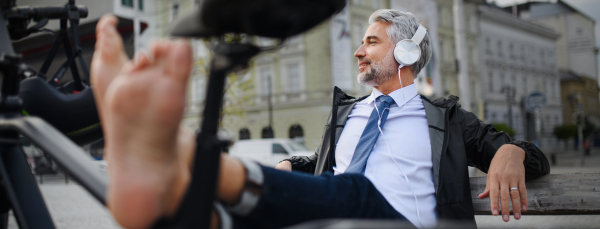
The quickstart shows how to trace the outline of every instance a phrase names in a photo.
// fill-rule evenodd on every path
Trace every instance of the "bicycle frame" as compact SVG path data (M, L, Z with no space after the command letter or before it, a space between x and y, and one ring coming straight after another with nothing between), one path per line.
M0 197L0 206L2 218L6 219L9 209L13 209L15 217L20 228L55 228L38 186L26 160L18 138L20 134L24 135L36 145L51 155L56 161L61 166L77 181L101 203L105 204L106 189L108 182L107 174L101 170L85 152L60 132L40 118L32 117L23 117L21 113L22 105L18 95L20 79L26 68L20 57L15 55L5 26L0 26L0 70L3 74L0 107L0 178L2 182L2 191L6 194ZM6 25L4 17L0 15L0 25ZM3 228L7 227L7 221L3 220Z

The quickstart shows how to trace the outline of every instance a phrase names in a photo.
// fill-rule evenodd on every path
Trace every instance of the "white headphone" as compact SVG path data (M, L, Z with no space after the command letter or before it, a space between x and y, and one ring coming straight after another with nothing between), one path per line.
M421 55L421 51L419 45L427 33L427 29L420 24L412 39L405 39L398 42L395 47L394 52L394 56L396 61L400 64L404 66L409 66L413 64L418 61Z

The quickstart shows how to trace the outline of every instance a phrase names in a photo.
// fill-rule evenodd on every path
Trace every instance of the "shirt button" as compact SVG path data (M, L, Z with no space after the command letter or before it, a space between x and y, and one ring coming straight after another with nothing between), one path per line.
M371 173L374 171L371 169L367 170Z
M372 146L375 148L376 146L377 145Z

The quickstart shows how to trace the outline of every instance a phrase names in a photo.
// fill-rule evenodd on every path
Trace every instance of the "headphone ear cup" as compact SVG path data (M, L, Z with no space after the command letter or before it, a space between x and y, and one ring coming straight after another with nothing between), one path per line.
M405 66L409 66L413 64L420 59L420 49L419 45L408 39L404 39L406 40L402 40L396 44L394 51L394 56L396 60L399 64L403 64Z

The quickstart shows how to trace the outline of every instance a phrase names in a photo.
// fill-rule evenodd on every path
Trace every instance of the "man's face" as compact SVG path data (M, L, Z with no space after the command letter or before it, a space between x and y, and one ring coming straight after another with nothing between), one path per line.
M396 72L398 65L395 60L393 54L393 50L395 46L387 35L386 31L387 25L380 22L375 22L369 26L362 41L362 44L355 53L354 56L358 58L359 72L357 77L360 84L370 86L377 86L389 80Z

